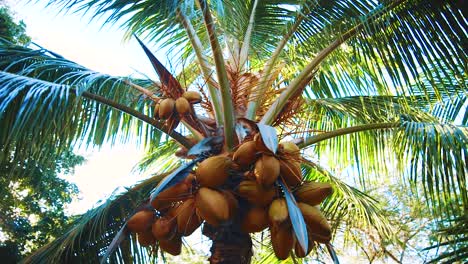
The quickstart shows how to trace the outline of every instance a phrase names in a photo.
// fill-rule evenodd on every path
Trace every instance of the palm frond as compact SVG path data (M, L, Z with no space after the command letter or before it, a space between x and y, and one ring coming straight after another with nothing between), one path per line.
M323 202L321 209L333 225L335 232L342 232L348 240L350 236L346 234L352 229L371 230L375 230L379 236L388 239L394 239L391 224L382 212L383 208L380 203L368 195L354 187L349 185L329 171L315 162L307 161L303 164L305 167L304 179L322 182L327 182L332 184L334 191L332 195Z
M162 131L167 132L161 123L152 118L152 103L140 93L133 89L129 82L149 87L158 95L158 89L151 81L112 76L93 71L66 59L48 55L48 50L34 50L17 46L3 45L0 48L0 76L2 83L2 88L0 92L0 120L3 128L0 137L3 147L21 142L32 142L37 145L46 144L62 149L79 139L86 144L100 145L105 142L126 141L137 138L137 144L149 144L153 141L161 139ZM175 132L170 134L183 141L185 139L179 133Z
M104 254L109 244L125 222L126 218L147 198L150 191L165 175L157 175L137 184L121 193L115 195L97 207L89 211L77 219L63 235L52 242L44 246L24 260L27 263L99 263L100 259ZM149 249L141 248L137 243L135 234L129 234L113 255L109 259L111 263L147 263L157 258L157 254Z
M462 262L467 259L468 255L468 218L465 211L465 213L457 218L448 221L448 226L439 228L436 233L439 241L436 245L425 248L424 250L433 250L442 251L438 256L430 260L428 263L453 263Z
M181 146L174 141L169 141L163 142L158 146L149 149L145 155L138 163L134 168L134 170L139 172L156 171L160 173L164 173L173 170L181 165L181 161L174 154L177 150L177 148Z
M404 122L403 129L394 138L395 152L400 162L400 171L402 171L404 176L413 182L421 182L423 186L423 191L435 213L439 216L448 215L459 215L461 208L466 208L468 201L466 190L467 185L466 178L468 164L466 158L468 154L468 128L448 124L432 123Z

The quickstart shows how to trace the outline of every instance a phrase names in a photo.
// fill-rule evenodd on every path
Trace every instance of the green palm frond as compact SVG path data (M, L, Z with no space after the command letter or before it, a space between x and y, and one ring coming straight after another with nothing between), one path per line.
M10 144L14 145L20 142L32 142L31 151L37 147L40 151L40 145L45 144L56 146L58 150L63 149L79 138L87 144L101 145L105 142L125 141L136 138L138 143L146 145L159 140L165 129L161 123L152 118L152 104L131 86L129 82L150 87L157 96L159 88L150 81L112 76L93 71L60 57L50 56L46 50L34 50L17 46L3 45L0 48L0 77L2 84L2 89L0 93L0 120L3 128L0 134L2 146L6 147ZM171 135L183 140L180 134L174 131Z
M180 146L174 141L169 141L165 142L162 142L159 146L149 149L145 155L138 163L133 170L140 172L153 171L157 171L160 173L168 172L180 166L182 162L174 154Z
M27 263L99 263L107 248L116 234L125 222L126 218L147 198L150 191L165 175L157 175L141 182L119 194L115 194L102 204L95 208L90 210L71 224L70 227L63 235L52 242L44 246L24 260ZM154 260L157 256L156 252L142 248L137 243L135 234L129 234L119 248L109 259L113 263L147 263Z
M466 191L467 181L466 182L467 168L468 164L466 158L468 154L468 128L448 124L430 123L405 122L402 129L394 138L394 143L397 156L400 162L400 169L405 177L409 178L413 182L422 182L424 193L433 209L439 216L448 215L459 215L461 208L466 208L468 204L468 199Z
M321 207L326 216L331 222L336 233L341 231L344 235L345 239L350 239L349 231L353 229L366 230L375 230L380 237L387 239L394 239L391 224L383 213L383 205L365 193L349 185L329 171L315 162L308 161L303 163L305 170L304 179L321 182L327 182L332 184L334 191L332 195L325 200Z
M448 226L439 228L436 233L439 241L435 246L428 247L423 250L438 250L442 251L438 256L430 260L428 263L461 263L467 259L468 255L468 218L465 211L464 214L457 218L448 221Z
M379 19L371 23L365 24L362 30L347 42L343 48L353 52L351 56L344 57L336 54L336 59L325 60L322 67L327 70L324 77L329 81L333 79L335 83L344 84L351 81L364 87L367 85L363 82L366 78L372 80L380 85L379 89L383 92L395 91L402 95L409 95L421 92L429 98L435 96L439 98L444 94L450 94L451 87L461 86L466 92L466 50L462 41L467 37L465 29L467 25L459 6L449 1L402 1L404 2L385 14ZM405 87L417 85L418 90L405 89ZM337 71L345 69L346 73L340 75ZM362 65L357 68L349 68L350 65ZM426 91L428 84L432 86L430 90Z

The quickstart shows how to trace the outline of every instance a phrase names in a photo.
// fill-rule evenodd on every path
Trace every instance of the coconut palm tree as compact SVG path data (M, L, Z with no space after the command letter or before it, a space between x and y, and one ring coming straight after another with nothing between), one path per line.
M171 253L161 242L150 241L151 247L143 248L129 226L132 215L150 211L152 217L166 217L166 211L148 207L165 191L186 181L193 168L214 156L223 157L230 162L230 178L210 191L239 191L240 182L232 179L259 177L250 173L258 162L244 166L232 155L248 142L255 142L254 159L282 161L287 153L284 141L292 142L302 150L295 162L301 163L300 182L323 182L331 185L334 193L321 203L321 210L330 224L333 236L352 241L350 230L365 230L369 236L396 243L398 240L378 201L365 194L383 178L405 182L415 199L423 199L438 219L459 219L468 206L466 188L468 129L466 66L466 49L467 24L461 1L404 0L382 1L361 0L241 1L138 0L134 1L102 0L62 1L48 0L49 4L63 10L75 10L106 17L105 23L119 23L128 30L128 37L139 36L146 41L170 47L178 73L169 72L140 40L142 46L159 76L159 80L113 76L95 72L43 48L28 48L2 43L0 50L0 113L2 153L14 149L14 160L41 159L43 146L54 146L51 152L58 153L74 144L98 145L133 140L148 150L148 157L140 164L143 169L158 163L154 176L111 198L76 221L65 234L36 252L26 261L35 262L94 262L108 259L112 262L153 262L161 256L157 249ZM212 240L210 261L214 263L249 263L252 259L252 239L248 233L239 231L239 222L251 205L242 198L235 196L237 212L227 203L229 219L218 225L208 220L198 199L197 213L204 220L203 233ZM294 198L304 183L291 184L282 176L272 184L277 196L286 198L292 242L302 250L309 250L318 240L306 238L312 232L304 212L299 210ZM198 172L196 179L190 181L189 199L200 196L205 184ZM335 257L331 244L326 240L317 250L327 250ZM174 100L184 97L189 105L180 103L174 107ZM181 207L181 202L172 202L170 208ZM273 249L278 257L278 245L273 240ZM259 242L257 236L253 236L254 250Z

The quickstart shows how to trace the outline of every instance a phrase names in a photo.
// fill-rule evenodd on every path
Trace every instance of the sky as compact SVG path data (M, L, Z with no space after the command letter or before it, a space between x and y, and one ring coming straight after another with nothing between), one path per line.
M142 49L134 39L123 41L124 32L116 26L102 26L102 20L95 20L90 22L90 16L70 12L58 14L58 7L45 7L45 1L41 0L36 3L29 3L23 0L7 0L17 19L24 21L27 27L27 33L34 42L69 59L96 71L114 75L131 75L142 73L154 78L153 70ZM112 194L119 187L131 185L142 179L142 176L132 173L132 168L142 157L143 151L132 144L120 145L112 146L107 145L99 149L92 148L84 149L76 149L77 153L85 157L87 161L84 165L76 167L74 175L65 175L64 178L76 184L80 191L79 199L73 201L66 211L70 214L76 214L83 213L92 208L96 203ZM159 54L158 57L165 63L164 54Z

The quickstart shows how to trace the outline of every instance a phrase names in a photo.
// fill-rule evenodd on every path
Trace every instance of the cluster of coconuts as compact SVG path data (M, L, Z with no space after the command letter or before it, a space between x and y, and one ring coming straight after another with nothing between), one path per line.
M241 227L244 232L250 233L259 232L269 228L272 245L276 256L280 259L287 259L294 247L296 257L305 257L311 250L316 243L328 243L331 238L331 228L326 219L317 207L332 191L331 185L326 183L302 182L301 158L300 149L292 142L286 142L280 143L276 154L267 148L261 139L261 135L257 134L252 141L245 142L239 146L233 157L233 161L245 169L245 179L238 185L238 195L248 201L250 206L243 217ZM282 180L293 194L307 226L309 243L309 248L305 252L295 238L286 201L276 183L278 179Z
M190 113L192 108L191 105L196 104L201 102L201 96L198 92L192 91L185 91L183 95L176 99L171 98L167 98L163 99L156 103L154 110L154 118L159 119L168 120L172 115L176 113L182 116L186 115Z
M298 146L291 142L279 143L278 153L272 153L264 144L259 133L254 138L239 145L234 153L225 153L205 159L181 182L163 191L150 201L153 209L137 212L127 223L128 230L137 233L139 244L146 247L158 243L161 250L177 256L181 251L182 237L190 235L204 222L216 228L224 223L238 222L242 231L246 233L255 233L269 228L274 251L279 260L288 258L293 249L297 257L305 257L316 243L328 243L331 238L331 229L326 219L317 207L332 191L330 184L313 182L302 182L301 157ZM281 190L276 182L280 178L292 192L307 225L309 244L307 251L303 250L295 238L286 202Z

